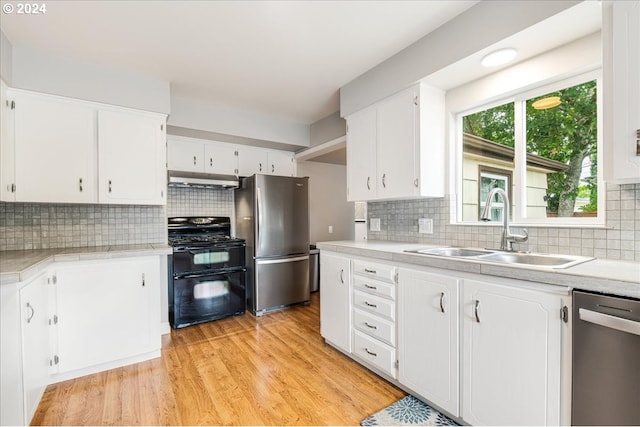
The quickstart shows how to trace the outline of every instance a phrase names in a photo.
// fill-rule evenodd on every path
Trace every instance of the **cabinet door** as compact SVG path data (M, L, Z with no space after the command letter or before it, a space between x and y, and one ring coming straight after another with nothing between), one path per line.
M398 324L398 333L399 381L420 395L454 415L459 416L459 370L458 323L459 316L458 303L458 289L460 281L452 277L417 271L401 269L399 273L398 293L399 297Z
M605 144L605 177L607 181L623 183L640 183L640 81L638 77L640 73L640 1L625 1L623 2L612 2L613 13L612 20L612 52L611 56L612 66L611 90L612 94L613 112L611 116L612 140Z
M100 203L133 204L165 204L166 170L166 149L164 125L164 118L123 111L100 110L99 115L99 133L100 199Z
M268 164L269 166L268 173L272 175L287 176L293 176L295 175L294 171L295 169L293 153L277 150L272 150L268 152Z
M169 139L167 143L167 147L168 153L167 157L168 169L174 171L203 172L204 170L204 145L202 142L188 141Z
M268 168L268 162L267 151L261 149L242 147L237 147L238 155L238 176L250 176L256 174L267 174Z
M60 373L64 373L126 358L154 351L160 349L159 262L158 257L146 257L96 262L84 262L56 269L59 324L58 325Z
M22 336L23 378L25 413L25 424L28 426L49 381L49 373L51 356L49 351L50 337L48 288L46 275L43 274L24 286L20 291L20 298L22 325Z
M237 149L235 145L223 143L214 142L212 143L205 143L204 150L204 163L205 172L209 173L227 175L236 175L238 172L238 162Z
M348 353L352 352L350 272L350 259L320 251L320 277L321 283L320 287L321 309L321 335L329 342Z
M1 351L0 360L0 425L4 426L13 425L28 425L24 415L24 400L22 370L21 324L22 320L20 309L20 297L17 284L8 284L0 285L0 347Z
M13 127L14 114L13 113L11 96L4 81L0 80L0 201L15 201L15 149Z
M377 114L375 108L371 108L353 115L347 118L347 187L348 185L347 197L348 201L361 201L372 200L376 198L377 181L376 176L376 122Z
M16 201L27 202L76 203L95 203L97 199L97 187L96 183L97 171L96 161L95 110L88 105L75 101L41 95L20 93L15 94L14 124L15 128L15 167Z
M464 280L462 314L463 330L463 399L462 418L471 425L560 425L561 308L563 300L559 296L520 288L501 286L473 280Z
M411 88L380 103L377 110L377 196L384 199L411 196L418 194L417 170L419 158L417 148L418 139L417 134L418 128L417 124L418 114L417 100L418 94L417 88Z

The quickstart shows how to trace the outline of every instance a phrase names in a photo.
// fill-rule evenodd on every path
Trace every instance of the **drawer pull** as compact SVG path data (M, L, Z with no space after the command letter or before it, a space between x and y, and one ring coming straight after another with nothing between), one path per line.
M372 352L368 350L369 349L365 347L364 349L366 353L372 356L377 357L377 353Z
M377 305L376 304L372 304L367 301L364 301L364 304L369 307L376 308L377 308Z
M474 313L476 322L479 323L480 323L480 319L478 314L478 310L480 302L479 300L475 300L474 309Z
M373 270L365 268L364 271L367 273L373 274L377 274L376 270Z
M445 293L443 292L441 292L440 299L440 308L442 313L445 313L444 305L444 301Z
M376 330L377 330L377 326L369 324L369 323L365 321L364 324L366 326L369 328Z
M344 280L344 269L341 269L340 274L340 281L343 285L345 283Z
M377 287L376 286L372 286L368 284L364 284L364 287L368 289L377 290Z

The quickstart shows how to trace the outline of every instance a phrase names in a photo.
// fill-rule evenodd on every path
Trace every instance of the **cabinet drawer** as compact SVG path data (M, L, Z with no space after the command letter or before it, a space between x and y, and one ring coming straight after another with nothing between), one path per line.
M353 272L354 274L376 279L391 283L395 283L395 276L396 268L388 265L371 262L357 260L353 260Z
M396 371L395 367L396 357L396 350L393 348L373 338L356 330L354 333L354 353L372 365L383 371L392 377L396 379Z
M395 304L393 301L359 291L355 290L354 293L354 307L373 313L375 313L390 320L395 320Z
M395 285L391 283L383 282L381 281L360 276L354 276L354 288L395 300Z
M381 318L381 317L356 309L354 311L354 326L361 331L394 347L396 343L395 330L395 323Z

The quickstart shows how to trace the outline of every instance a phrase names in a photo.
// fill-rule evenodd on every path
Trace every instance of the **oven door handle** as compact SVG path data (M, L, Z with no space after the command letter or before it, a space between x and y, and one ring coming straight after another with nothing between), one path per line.
M258 259L257 258L256 263L260 265L271 264L276 264L294 262L308 260L310 256L306 255L305 256L301 256L290 258L268 259Z
M174 275L174 279L188 279L205 277L212 276L218 276L225 275L233 273L243 273L247 271L247 269L243 267L234 267L232 268L227 268L208 271L190 274L178 274Z

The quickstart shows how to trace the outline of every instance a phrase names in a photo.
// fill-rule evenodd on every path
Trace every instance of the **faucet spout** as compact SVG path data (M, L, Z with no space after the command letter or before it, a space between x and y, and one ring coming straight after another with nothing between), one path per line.
M500 250L509 251L513 251L513 242L525 242L528 238L527 229L523 230L523 234L515 234L510 231L509 223L510 203L506 192L503 189L495 187L490 191L487 197L483 211L480 218L483 221L491 221L491 214L490 216L491 207L495 195L500 196L503 202L504 209L503 210L503 227L501 235L501 239Z

